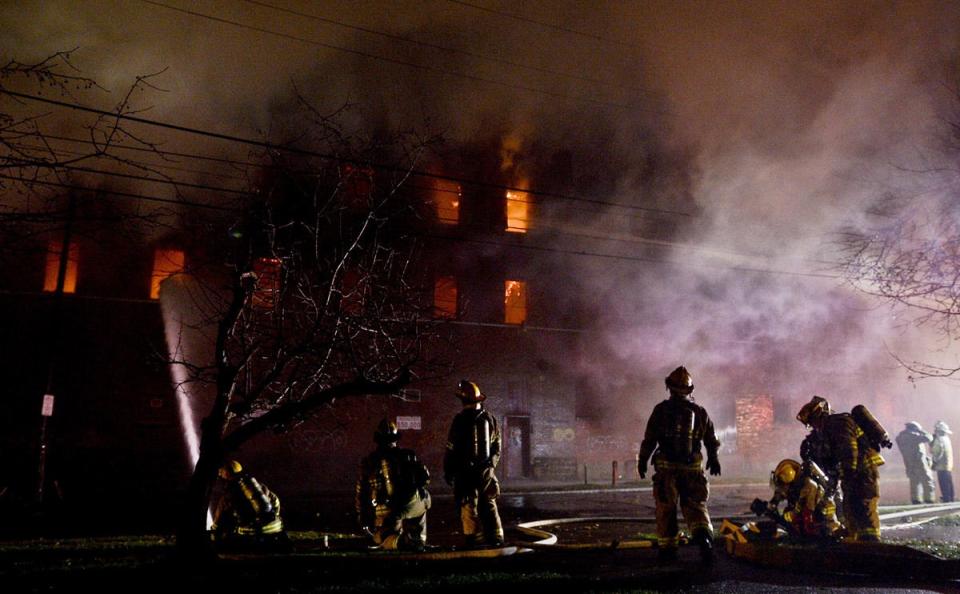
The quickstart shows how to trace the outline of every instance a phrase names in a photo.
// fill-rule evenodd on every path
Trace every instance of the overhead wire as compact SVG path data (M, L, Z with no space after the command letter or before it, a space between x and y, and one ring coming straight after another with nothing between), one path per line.
M436 50L465 56L475 59L570 79L597 85L614 86L621 89L636 90L647 93L644 89L631 85L627 85L614 81L597 79L564 72L481 54L470 51L424 41L367 27L360 26L333 19L278 6L259 0L239 0L255 6L344 28Z
M270 164L219 157L213 157L206 155L173 151L166 148L162 150L162 157L178 157L188 159L207 160L233 166L270 168ZM238 181L250 181L246 178L234 175L228 175L207 170L201 170L179 167L164 163L150 163L149 168L166 169ZM644 213L616 212L607 211L601 213L594 209L572 206L566 209L606 217L626 218L637 220L646 220ZM463 194L459 183L456 188L445 188L434 186L426 186L408 183L403 186L407 188L445 194ZM44 134L44 138L97 146L97 143L89 139L82 139L48 134ZM124 150L154 154L158 153L156 149L123 145L112 145L113 150ZM75 156L79 156L86 153L59 148L55 152ZM536 205L538 201L531 201L518 198L511 198L511 202L517 202ZM307 174L311 171L293 169L288 171L293 174ZM28 146L28 148L40 151L46 151L49 147L35 146ZM469 183L468 179L460 183Z
M572 96L535 87L513 84L484 77L445 69L435 66L382 56L359 50L319 41L273 30L166 4L155 0L139 0L147 4L203 19L316 46L343 52L383 62L483 83L526 92L536 93L555 98L628 110L666 115L671 115L663 110L646 108L633 104L627 104L605 101L586 96Z
M483 12L530 24L534 24L549 29L590 39L608 44L612 44L635 49L645 49L641 46L623 41L610 38L548 23L520 15L501 11L462 0L446 0L447 2Z
M431 232L416 231L409 235L416 237L517 249L547 253L552 253L621 261L671 265L683 267L693 265L689 262L680 262L644 256L617 254L585 250L576 250L509 241L498 241L473 237L453 236ZM18 177L0 174L0 179L8 179L27 184L37 184L79 191L139 199L150 201L229 212L239 212L241 208L233 208L179 199L168 199L139 193L127 192L40 180L24 180ZM840 275L740 266L725 264L709 264L713 268L728 269L732 271L812 278L835 279L843 279ZM660 247L683 247L683 243L676 246L660 245Z
M533 189L468 179L379 163L364 159L351 158L257 140L159 121L132 115L104 110L73 103L18 92L7 89L0 89L0 93L15 97L100 115L108 117L162 128L281 152L285 152L382 170L456 182L484 188L523 193L527 195L540 196L646 212L686 217L696 216L688 212L612 202Z

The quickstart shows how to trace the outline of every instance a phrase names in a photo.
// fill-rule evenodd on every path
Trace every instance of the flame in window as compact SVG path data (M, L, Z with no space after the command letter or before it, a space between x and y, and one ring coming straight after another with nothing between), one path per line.
M437 220L446 224L457 224L459 221L459 210L462 193L460 184L449 180L433 178L432 183L431 199L435 209Z
M522 233L526 233L529 228L529 208L531 203L528 192L513 190L506 191L506 215L507 221L506 230L509 232Z
M62 240L49 240L46 258L44 283L43 290L47 292L53 292L57 290L63 246ZM78 267L79 249L77 244L71 242L68 247L67 262L63 283L63 293L75 293Z
M273 309L280 288L281 272L281 260L277 258L262 257L254 260L252 269L256 277L256 287L252 296L252 304L256 307Z
M508 280L505 283L505 323L510 324L522 324L526 321L527 313L527 302L526 298L527 290L526 281Z
M150 288L150 299L159 299L161 284L167 279L183 273L185 269L185 255L182 250L166 249L155 249L153 269Z
M434 296L434 318L452 319L457 317L458 309L458 290L456 278L452 276L442 276L435 279Z

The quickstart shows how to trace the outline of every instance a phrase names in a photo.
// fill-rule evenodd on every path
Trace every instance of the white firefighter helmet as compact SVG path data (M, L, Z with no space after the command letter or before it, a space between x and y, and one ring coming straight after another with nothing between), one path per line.
M918 422L914 421L909 422L905 423L905 428L912 431L919 432L923 432L922 426Z
M691 375L683 365L675 369L670 375L665 378L665 386L672 392L676 392L682 394L689 394L693 392L694 388L694 384Z
M939 420L941 421L937 421L934 427L935 433L938 433L951 436L952 432L949 427L945 421Z

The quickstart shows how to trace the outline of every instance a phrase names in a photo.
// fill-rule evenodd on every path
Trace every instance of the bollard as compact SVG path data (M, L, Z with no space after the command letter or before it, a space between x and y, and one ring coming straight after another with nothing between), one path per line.
M618 475L618 463L615 459L612 463L612 486L616 487Z

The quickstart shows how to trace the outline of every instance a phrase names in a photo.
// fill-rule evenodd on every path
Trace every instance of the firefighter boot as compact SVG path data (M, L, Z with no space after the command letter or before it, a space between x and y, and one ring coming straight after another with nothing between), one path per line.
M712 534L708 530L701 528L695 532L692 540L696 543L699 549L702 562L707 565L712 564L714 559L713 544Z

